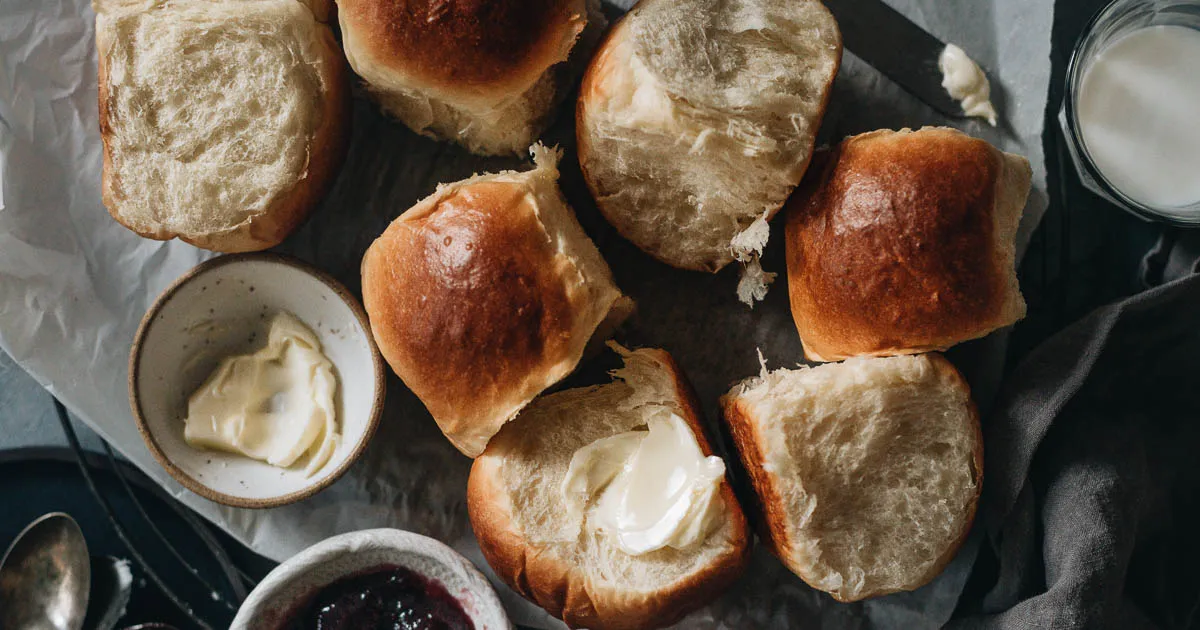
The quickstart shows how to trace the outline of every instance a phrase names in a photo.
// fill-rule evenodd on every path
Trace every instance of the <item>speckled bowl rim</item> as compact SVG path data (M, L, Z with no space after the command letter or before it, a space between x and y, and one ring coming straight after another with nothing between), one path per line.
M346 473L366 449L380 422L386 395L386 379L382 357L375 341L365 309L349 290L329 274L291 256L267 252L222 255L200 263L178 278L159 295L141 320L130 351L128 383L130 405L137 428L152 455L171 476L189 490L212 501L231 507L261 509L283 506L309 498L328 487ZM195 479L174 464L156 440L142 411L137 375L141 360L144 339L148 334L156 316L183 286L209 272L231 264L244 264L250 262L262 262L284 265L312 276L333 291L350 309L364 331L372 359L375 384L375 395L367 425L354 449L333 472L312 485L285 495L264 499L252 499L237 497L217 491Z
M337 580L362 570L358 569L342 572L323 584L300 592L294 583L314 567L344 556L352 556L362 552L385 548L421 557L444 566L453 565L466 573L481 588L471 591L483 608L472 611L465 605L463 610L476 623L491 616L501 623L501 629L513 630L514 626L494 586L471 560L444 542L418 533L392 528L375 528L348 532L327 538L300 551L277 566L256 585L239 607L232 622L245 621L245 616L259 615L276 609L270 608L278 598L287 599L294 606ZM428 577L432 577L411 566L399 564ZM448 590L452 585L440 584ZM460 603L462 599L451 593Z

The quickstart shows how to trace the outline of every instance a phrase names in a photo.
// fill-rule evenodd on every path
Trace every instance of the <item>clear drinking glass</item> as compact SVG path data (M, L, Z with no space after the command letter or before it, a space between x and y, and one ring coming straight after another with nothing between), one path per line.
M1188 206L1164 208L1149 206L1124 194L1104 177L1089 154L1076 114L1084 76L1097 55L1110 44L1125 35L1149 26L1172 25L1200 30L1200 0L1114 0L1093 17L1076 43L1067 69L1065 94L1058 118L1070 155L1082 182L1087 188L1115 204L1144 219L1184 226L1200 226L1200 202Z

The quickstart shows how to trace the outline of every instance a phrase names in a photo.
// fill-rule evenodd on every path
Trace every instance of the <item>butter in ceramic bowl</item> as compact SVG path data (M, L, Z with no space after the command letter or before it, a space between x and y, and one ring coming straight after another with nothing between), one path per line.
M385 385L383 366L360 303L333 278L296 260L272 254L243 254L218 257L198 266L166 290L148 311L136 335L130 361L130 400L136 423L152 454L173 477L190 490L219 503L238 507L269 508L305 499L334 482L366 448L382 413Z
M253 352L227 356L189 399L184 431L184 440L193 447L235 453L284 468L300 463L310 476L328 463L340 440L334 400L338 385L333 364L324 356L318 336L289 312L279 312L270 320L266 345Z

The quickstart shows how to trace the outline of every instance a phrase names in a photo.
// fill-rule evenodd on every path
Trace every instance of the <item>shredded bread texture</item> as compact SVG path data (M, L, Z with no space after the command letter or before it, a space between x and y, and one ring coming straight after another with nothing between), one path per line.
M841 363L762 373L733 388L723 401L744 460L761 462L754 484L760 495L780 503L767 508L771 538L781 559L809 584L845 602L916 588L930 581L948 562L970 528L980 488L982 447L978 419L966 384L946 359L933 354L882 358L853 358Z
M840 34L832 17L820 2L792 2L684 0L675 2L643 1L616 27L588 73L580 103L581 162L602 211L624 236L652 255L676 267L715 272L734 260L748 264L738 294L748 304L764 296L772 276L756 263L769 236L768 220L778 211L807 168L832 81L840 62Z
M294 0L241 0L237 2L163 1L98 3L97 30L107 95L107 140L113 171L117 218L137 231L165 239L173 236L194 237L235 229L265 212L307 174L314 133L325 115L322 94L330 87L322 83L319 24L306 6Z

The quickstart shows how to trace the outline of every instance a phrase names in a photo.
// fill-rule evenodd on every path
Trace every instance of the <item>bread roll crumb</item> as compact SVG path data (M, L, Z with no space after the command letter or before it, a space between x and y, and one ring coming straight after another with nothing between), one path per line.
M473 465L468 485L468 506L472 524L485 558L501 580L572 627L584 627L596 630L637 630L667 626L712 600L740 575L748 561L749 533L746 521L727 481L721 483L719 499L724 502L723 522L699 546L685 551L668 547L641 555L627 555L616 548L610 537L585 526L581 512L565 509L560 489L575 451L596 441L646 425L648 416L666 410L681 417L693 431L704 455L713 453L702 428L699 407L682 372L667 352L656 349L627 350L613 344L625 361L611 383L557 392L537 399L497 435Z
M715 272L736 259L754 266L770 233L766 222L778 211L807 168L819 126L841 58L841 37L831 13L818 1L769 2L714 3L707 0L643 0L619 22L602 45L584 77L577 109L577 134L581 166L599 209L621 234L651 256L678 268ZM745 275L738 296L750 302L765 295L769 275L752 268Z
M857 359L810 368L765 372L736 386L721 400L725 418L760 501L767 543L787 566L814 588L828 592L842 602L919 588L940 573L960 547L972 523L982 483L982 443L978 415L965 380L941 355L929 355Z
M101 135L104 142L103 200L115 219L145 237L165 240L177 237L201 247L228 252L259 250L279 244L305 217L331 184L345 151L349 99L342 56L330 31L304 4L291 0L146 3L106 0L96 2L96 40L100 58L99 87Z

